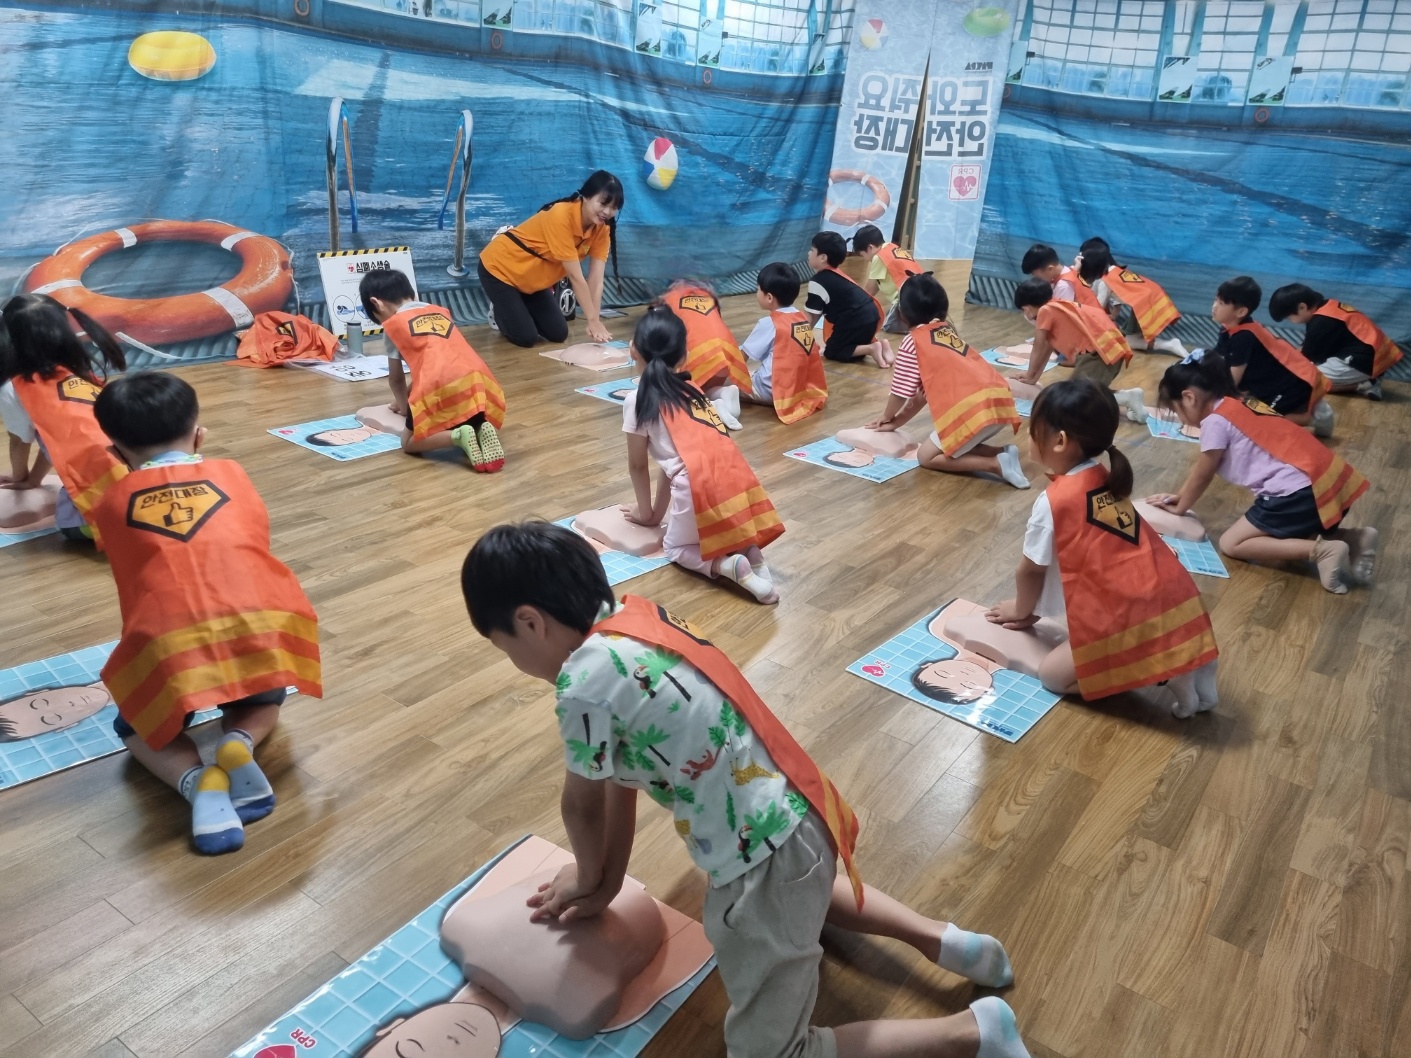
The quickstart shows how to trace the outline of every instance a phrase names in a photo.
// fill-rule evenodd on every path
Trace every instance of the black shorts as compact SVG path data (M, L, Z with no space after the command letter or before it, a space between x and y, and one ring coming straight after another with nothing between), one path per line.
M448 429L452 430L460 428L460 426L469 425L477 429L485 422L485 417L483 413L478 413L466 421ZM405 417L405 425L406 429L409 433L414 431L413 419L409 410Z
M1245 518L1257 529L1269 536L1282 539L1311 539L1329 532L1338 527L1325 528L1321 521L1311 486L1286 496L1260 496L1245 513Z
M287 688L280 687L270 691L262 692L218 706L223 711L234 707L263 705L282 705L287 697ZM115 733L122 740L137 735L134 730L120 714L114 718L113 728ZM183 731L193 723L195 713L189 712L184 715L182 726Z

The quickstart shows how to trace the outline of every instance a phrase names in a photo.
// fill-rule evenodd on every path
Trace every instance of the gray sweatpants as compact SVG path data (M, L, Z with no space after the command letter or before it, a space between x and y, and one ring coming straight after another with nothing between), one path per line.
M714 949L721 978L731 1005L723 1024L728 1058L837 1058L833 1030L810 1026L819 986L820 936L830 902L836 871L836 856L822 820L812 810L777 850L742 876L706 893L703 918L705 932Z

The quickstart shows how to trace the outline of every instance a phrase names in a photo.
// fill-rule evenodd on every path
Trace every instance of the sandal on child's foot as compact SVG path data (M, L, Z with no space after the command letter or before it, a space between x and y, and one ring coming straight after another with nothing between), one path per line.
M1348 590L1347 582L1349 575L1350 550L1347 544L1340 540L1331 540L1320 536L1315 539L1311 560L1316 565L1320 582L1327 591L1336 594L1346 594Z
M486 421L478 429L478 443L482 456L483 462L474 468L485 473L497 472L503 467L505 460L505 454L496 429L490 422Z
M716 573L738 584L756 598L758 602L767 605L778 604L779 594L771 582L755 573L748 560L744 555L730 555L718 559L716 565Z
M451 436L454 442L465 454L473 469L480 471L484 458L476 438L474 427L467 424L456 428L451 431Z

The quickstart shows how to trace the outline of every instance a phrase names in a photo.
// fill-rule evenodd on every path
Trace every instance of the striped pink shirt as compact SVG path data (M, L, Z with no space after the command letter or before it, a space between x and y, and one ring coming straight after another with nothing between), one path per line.
M922 389L922 385L914 342L909 333L899 344L894 361L890 394L903 399L908 399Z

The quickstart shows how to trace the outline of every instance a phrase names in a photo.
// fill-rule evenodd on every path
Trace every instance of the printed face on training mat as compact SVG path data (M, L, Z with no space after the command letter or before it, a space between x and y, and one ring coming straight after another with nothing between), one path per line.
M973 702L987 694L994 688L991 673L976 663L954 659L929 662L918 670L913 679L914 686L926 696L941 701L953 704L963 704Z
M306 439L309 443L322 447L338 447L356 444L378 435L380 431L371 426L360 426L355 428L335 429L322 431L309 435Z
M494 1016L484 1007L467 1003L452 1002L434 1005L396 1022L381 1032L359 1058L495 1058L500 1049L500 1032Z
M51 731L67 728L96 713L113 701L101 682L90 685L79 685L35 690L0 704L0 742L21 740Z

